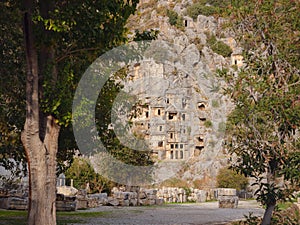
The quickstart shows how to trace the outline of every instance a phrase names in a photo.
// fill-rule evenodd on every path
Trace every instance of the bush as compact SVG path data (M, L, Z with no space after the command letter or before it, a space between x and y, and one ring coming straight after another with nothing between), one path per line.
M89 193L104 192L109 192L111 187L111 182L104 178L100 175L96 173L90 164L86 159L82 158L75 158L72 164L65 173L67 180L69 180L73 179L74 183L74 187L78 189L84 189L86 188L86 184L89 183L89 189L90 187Z
M179 178L173 177L174 178L170 178L162 182L160 186L173 187L184 188L188 188L189 186L187 182L186 181Z
M232 50L228 45L221 41L218 41L214 35L209 35L208 38L207 42L211 49L216 53L223 56L223 57L227 57L231 56L232 52Z
M207 128L209 128L213 126L213 124L210 120L206 120L204 123L204 126Z
M217 187L222 188L233 188L239 190L245 190L248 184L248 179L243 175L237 173L237 172L227 168L223 168L221 169L220 169L218 174L217 177Z
M178 15L178 13L172 10L167 10L167 15L169 18L169 23L172 25L177 27L178 28L182 27L183 25L183 19L182 17Z
M218 9L216 7L203 5L204 4L200 2L192 5L187 8L187 15L196 20L199 14L200 15L210 16L218 13Z

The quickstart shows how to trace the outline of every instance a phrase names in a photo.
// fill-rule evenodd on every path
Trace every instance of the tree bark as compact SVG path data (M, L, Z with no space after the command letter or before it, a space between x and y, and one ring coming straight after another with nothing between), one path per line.
M275 208L276 204L271 204L273 205L268 205L265 211L261 225L269 225L271 224L271 220L273 212Z
M271 224L271 220L273 212L276 206L276 200L274 196L273 195L269 195L266 204L266 208L262 221L261 225L269 225ZM275 168L271 166L273 165L270 161L268 171L266 175L268 185L269 183L270 185L275 183Z
M33 0L24 0L24 32L26 59L27 66L26 85L26 117L24 129L21 135L21 139L24 146L28 164L29 180L29 196L28 219L28 225L56 225L56 209L55 205L56 197L56 156L58 145L59 126L55 123L55 119L51 116L47 117L46 129L44 139L41 141L40 134L41 131L40 126L39 93L39 86L38 61L37 52L34 43L34 37L32 27L32 18L31 13L33 9Z

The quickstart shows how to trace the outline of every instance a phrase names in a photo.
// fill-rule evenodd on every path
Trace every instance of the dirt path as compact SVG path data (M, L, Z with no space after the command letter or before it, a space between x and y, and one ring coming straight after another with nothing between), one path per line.
M262 216L264 210L254 201L240 201L238 209L219 209L217 202L202 203L196 204L175 204L161 206L147 207L101 207L88 210L91 211L109 211L110 213L103 217L88 219L85 224L92 225L104 224L111 225L184 225L195 225L218 224L224 224L231 221L242 219L252 211L254 215Z

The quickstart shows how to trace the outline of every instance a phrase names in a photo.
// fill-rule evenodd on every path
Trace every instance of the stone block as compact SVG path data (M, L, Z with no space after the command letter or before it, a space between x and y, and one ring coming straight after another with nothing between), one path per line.
M75 188L70 186L60 186L62 187L57 187L57 193L59 194L63 194L65 196L75 196L78 192L79 191Z
M108 200L107 205L112 206L118 206L119 204L119 200L116 199L111 197L108 197Z
M56 201L56 207L57 211L75 211L76 209L76 201Z
M146 193L144 192L140 192L139 197L141 199L146 199L147 197Z
M156 199L155 202L156 205L163 205L164 201L164 199L160 198L158 199Z
M147 199L141 199L140 198L139 203L141 206L150 205L150 201Z
M9 208L7 209L22 210L26 210L28 207L28 198L22 198L14 197L10 197L8 198L8 202Z
M0 197L0 209L8 209L9 207L8 197Z
M88 200L77 200L76 206L76 210L79 209L87 209L88 207Z
M236 196L219 196L218 198L219 208L237 208L238 206L238 197Z
M88 208L94 208L99 206L98 200L95 198L88 198L87 202L88 206Z
M218 190L218 196L236 196L237 194L237 193L236 189L228 188L220 188L216 189Z
M130 200L126 199L128 200L124 200L123 202L123 206L129 206L130 204Z
M155 205L156 204L156 200L155 199L151 199L151 201L150 199L148 205Z
M129 206L137 206L137 199L130 199L129 202Z
M200 203L201 202L206 202L207 198L207 192L203 190L198 190L198 192L196 194L196 202Z
M156 195L150 194L152 195L147 195L147 198L150 199L156 199L157 198Z
M106 205L108 200L107 193L97 193L99 194L94 194L88 195L89 200L90 199L94 199L97 203L97 206L102 205Z

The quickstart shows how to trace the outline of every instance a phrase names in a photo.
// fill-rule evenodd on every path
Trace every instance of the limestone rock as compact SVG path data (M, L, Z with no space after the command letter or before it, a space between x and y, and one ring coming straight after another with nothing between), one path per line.
M69 186L59 186L61 187L57 187L57 193L59 194L63 194L65 196L75 196L77 194L78 190L76 188Z
M237 208L238 206L238 197L236 196L219 196L218 199L219 204L219 208Z
M112 206L118 206L119 204L119 200L112 198L113 197L108 197L108 200L107 205Z

